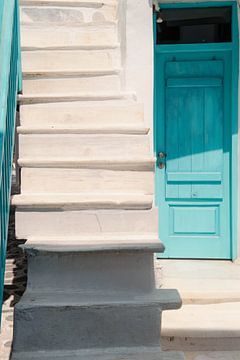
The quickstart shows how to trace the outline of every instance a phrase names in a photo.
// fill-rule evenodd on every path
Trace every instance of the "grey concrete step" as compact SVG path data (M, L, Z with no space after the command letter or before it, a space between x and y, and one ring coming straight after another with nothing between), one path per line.
M78 291L80 292L72 291L59 291L47 290L51 292L42 291L44 290L38 291L27 290L20 301L17 305L17 312L28 310L30 311L39 308L48 308L57 309L71 307L86 310L90 308L102 308L107 307L111 308L130 307L138 307L155 306L159 307L162 311L165 310L179 309L181 306L181 300L177 290L173 289L155 289L154 291L146 293L138 293L137 290L127 291L95 291L94 289L90 291Z
M148 348L142 347L132 348L126 349L122 348L110 349L100 349L92 351L88 349L79 351L66 351L34 352L23 352L13 354L12 360L86 360L151 360L184 360L184 355L180 353L174 352L162 352L159 347Z
M111 295L107 293L102 295L92 292L91 297L87 294L65 291L61 293L55 292L47 293L43 291L34 293L27 290L19 303L15 307L14 319L15 323L13 351L62 350L73 350L89 348L127 347L148 346L159 346L160 339L161 317L162 310L181 306L177 292L172 293L168 296L167 290L162 298L160 290L146 296L136 295L125 296L118 293Z
M98 292L121 291L128 291L132 294L135 289L137 293L147 293L152 292L155 288L155 280L153 270L153 252L162 252L164 249L163 244L159 241L156 234L117 234L82 234L76 238L68 236L60 237L45 237L30 238L24 247L28 255L28 288L32 291L46 291L46 289L55 289L56 293L63 291L70 292L93 292L98 298Z

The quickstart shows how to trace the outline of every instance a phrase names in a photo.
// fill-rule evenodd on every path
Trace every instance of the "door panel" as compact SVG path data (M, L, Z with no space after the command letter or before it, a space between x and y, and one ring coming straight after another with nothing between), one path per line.
M230 174L229 161L229 126L227 122L228 116L227 112L228 106L226 81L230 81L224 65L224 60L179 60L175 58L174 61L162 61L162 68L164 75L163 90L164 110L158 120L164 124L158 128L164 129L164 147L159 147L160 151L166 152L165 166L158 170L157 184L160 188L156 191L159 195L160 237L166 246L168 257L216 258L230 258L230 233L229 178Z

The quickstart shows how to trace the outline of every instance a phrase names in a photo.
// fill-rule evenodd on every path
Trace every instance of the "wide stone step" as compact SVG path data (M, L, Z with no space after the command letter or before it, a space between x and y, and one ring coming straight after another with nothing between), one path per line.
M95 123L89 124L86 126L82 125L78 125L75 127L71 127L64 126L66 127L58 126L50 126L44 127L39 124L35 124L38 126L30 126L26 127L22 126L17 127L17 133L20 134L112 134L141 135L145 135L149 133L149 128L144 126L143 124L139 125L125 124L122 126L121 124L105 125L106 124L101 125L100 120L97 124Z
M51 194L58 193L117 193L144 193L149 194L153 192L154 173L151 171L122 171L98 169L76 169L62 168L58 169L44 168L23 168L21 172L21 193L47 193Z
M103 2L102 5L98 4L85 3L85 5L83 1L77 8L76 6L72 7L70 2L70 8L66 3L64 6L60 4L61 6L57 3L50 7L44 5L43 1L41 4L37 3L32 6L21 6L20 10L20 14L21 24L29 24L27 25L36 24L45 24L57 25L76 26L90 23L95 24L111 22L115 22L117 19L117 3L108 4Z
M38 237L62 237L66 236L71 237L75 237L81 234L95 233L97 235L101 234L102 232L114 234L119 233L132 234L149 233L147 234L158 233L158 212L156 207L150 210L135 211L137 210L105 210L75 211L71 210L65 211L53 209L49 212L43 211L41 208L29 209L18 208L16 212L16 236L21 239L25 239L38 235Z
M25 104L37 104L42 103L40 104L47 103L68 102L72 103L73 102L85 101L89 102L98 101L100 102L110 100L124 100L131 99L135 98L135 94L123 92L121 93L119 92L115 93L111 91L104 93L98 92L100 93L96 93L92 92L84 92L86 93L80 92L72 93L54 94L50 93L40 94L18 95L18 102L20 105Z
M110 349L97 349L93 351L88 349L86 350L74 351L70 351L62 350L64 351L34 352L25 352L13 353L12 360L86 360L128 360L183 360L185 359L183 354L175 352L162 352L159 347L148 348L142 347L132 348L126 349L122 348Z
M50 50L22 51L22 66L24 75L41 74L41 75L52 74L60 75L65 73L70 74L85 72L91 73L102 71L112 71L115 69L120 67L119 54L118 49L108 49L104 50L56 50L48 51Z
M214 261L208 260L203 261L199 260L169 260L161 259L156 262L156 274L158 285L162 288L178 288L179 291L184 304L195 304L202 305L207 304L235 302L240 302L240 289L238 285L240 281L240 265L236 262L217 260Z
M183 305L182 309L167 314L165 313L163 317L162 341L165 349L181 349L183 351L215 351L216 349L219 351L233 351L240 350L240 302L235 302L233 301L228 303L208 304Z
M85 6L100 8L104 5L113 5L117 3L117 0L20 0L20 5L26 5L30 6L32 5L39 6L37 5L51 6L63 6L82 7L87 7Z
M94 297L87 293L65 292L36 292L26 291L20 302L16 305L14 314L15 327L13 351L58 350L88 348L97 348L143 346L158 346L160 339L161 312L165 309L177 308L182 305L176 291L165 292L163 296L161 290L156 290L146 296L140 295L113 294L98 295Z
M97 48L114 47L118 46L117 26L108 24L110 25L93 25L73 27L68 26L66 27L61 26L23 25L21 27L21 42L23 50L26 49L61 49L68 48L66 49Z
M91 134L87 135L75 134L28 134L19 136L19 158L29 158L37 160L45 159L46 160L67 160L82 159L85 161L110 160L114 159L123 161L130 160L134 157L141 158L150 158L150 143L148 135L131 135L111 134L107 135Z
M51 79L47 78L43 78L37 79L33 77L32 79L28 79L23 81L23 92L25 96L32 95L30 96L36 95L40 96L44 94L59 96L67 95L71 96L77 93L81 96L81 94L90 93L94 95L105 93L110 90L115 93L120 93L121 89L120 79L117 74L106 75L102 75L100 71L100 75L89 75L83 76L79 75L74 77Z
M139 193L133 194L92 194L66 194L62 193L50 194L38 194L26 194L16 195L12 197L12 204L20 208L28 208L56 209L69 209L82 210L105 209L120 209L131 210L135 209L142 210L151 209L152 206L153 196Z
M113 128L118 129L126 127L134 127L139 128L143 127L143 104L118 100L113 103L112 101L94 102L86 102L84 105L82 102L60 103L39 104L29 105L22 105L20 108L20 122L22 127L27 128L55 128L60 129L83 128Z

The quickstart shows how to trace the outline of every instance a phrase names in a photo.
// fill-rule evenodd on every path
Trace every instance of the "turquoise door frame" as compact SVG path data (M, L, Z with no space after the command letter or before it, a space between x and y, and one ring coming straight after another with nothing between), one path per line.
M169 210L167 208L171 202L166 201L167 194L172 190L167 185L167 175L165 169L160 169L156 163L156 204L159 208L159 233L160 239L166 244L166 250L162 257L171 258L209 258L230 259L234 260L237 256L237 204L238 184L237 168L238 124L238 90L239 56L237 3L235 2L217 2L160 4L161 8L217 7L224 6L232 6L232 43L198 44L164 45L156 45L156 17L154 16L155 81L154 92L154 112L155 116L154 133L155 150L156 154L166 151L166 139L167 133L165 119L169 116L173 116L174 112L167 113L166 106L167 96L165 72L169 63L174 60L181 62L191 61L195 62L199 60L205 62L210 60L223 61L223 82L224 96L225 130L229 130L229 135L223 146L224 169L223 174L225 183L223 201L225 209L218 220L222 223L220 228L225 228L222 241L222 249L213 242L209 241L206 249L196 246L196 253L193 248L187 246L187 241L180 242L185 239L183 235L175 238L179 241L171 243L170 238L167 234L170 230ZM181 216L176 215L176 225L181 232ZM214 204L211 198L208 203L206 198L202 203L206 206ZM181 198L181 204L191 204L188 202L184 202ZM228 208L227 221L226 218L226 206ZM168 159L165 164L168 166ZM203 221L207 222L207 217ZM217 185L214 190L217 191Z

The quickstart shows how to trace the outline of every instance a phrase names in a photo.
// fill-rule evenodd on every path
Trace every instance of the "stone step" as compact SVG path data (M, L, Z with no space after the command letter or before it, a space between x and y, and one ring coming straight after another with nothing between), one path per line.
M148 252L152 253L164 251L164 246L160 241L157 233L119 233L121 232L113 233L88 233L79 235L74 237L72 236L55 236L47 237L41 236L29 237L27 242L20 246L26 250L37 250L37 251L73 253L73 252L82 253L101 253L126 251L131 252Z
M91 134L86 135L76 134L28 134L19 136L19 158L27 158L31 155L31 159L39 160L43 159L48 160L65 160L84 159L85 162L95 160L93 161L102 160L130 160L134 157L141 158L149 158L151 153L150 150L150 140L148 135L131 135L111 134L107 135Z
M141 159L133 157L130 161L129 159L124 160L111 158L99 160L92 159L88 160L73 158L68 158L67 160L63 160L54 158L50 159L38 158L39 159L31 158L22 158L18 159L18 164L20 167L37 168L54 168L61 169L59 168L76 169L96 169L111 170L128 171L126 170L135 171L154 171L155 164L155 160L152 158L143 158Z
M59 103L24 105L20 106L20 123L22 127L27 128L39 127L48 128L75 128L84 129L98 127L109 128L114 127L115 129L134 126L133 127L139 128L143 127L143 105L139 103L119 100L114 103L113 101L91 102L86 102L84 105L83 102Z
M58 75L66 73L68 74L72 74L84 72L89 73L96 73L100 71L112 71L120 67L120 58L119 49L107 49L105 50L54 50L50 51L48 50L22 51L22 63L23 73L26 75L38 74L45 75L54 74Z
M77 193L81 194L88 193L104 193L108 194L113 193L144 193L149 194L153 192L154 178L154 173L151 171L122 171L99 169L85 169L53 168L23 168L21 172L21 193L46 193L50 194L61 193Z
M39 5L48 6L59 6L84 7L88 6L91 7L100 8L104 5L115 5L117 2L117 0L20 0L20 4L21 6L25 5L30 6L41 6Z
M75 237L71 236L33 237L28 238L27 243L22 246L28 256L28 290L32 291L45 292L49 290L56 293L80 292L84 294L88 293L87 298L91 298L95 301L100 299L103 294L111 294L111 298L117 291L119 298L122 296L134 298L136 294L143 294L152 293L155 289L155 280L153 269L153 252L164 252L164 245L159 241L157 234L105 233L97 234L89 233L87 234L76 234ZM176 299L175 294L172 298L168 296L168 299ZM167 290L164 294L169 294Z
M101 125L99 120L97 124L95 123L85 126L67 127L67 124L65 127L59 126L52 126L44 127L39 124L35 124L38 126L30 126L26 127L22 126L17 127L17 133L20 134L115 134L138 135L145 135L149 133L149 128L144 126L143 124L139 125L135 125L127 124L122 126L117 124L112 125L114 126L104 125L106 124Z
M115 100L122 100L133 99L135 98L135 94L123 92L121 94L120 92L114 93L109 91L105 93L101 92L97 93L91 92L77 92L74 94L64 93L60 94L54 94L50 93L40 94L18 95L18 102L20 105L25 104L55 103L62 102L66 103L67 102L71 103L75 102L84 101L90 102L97 101L102 102L100 101Z
M152 208L153 195L150 195L138 193L134 194L130 193L122 194L115 193L111 194L94 194L90 193L80 194L63 194L65 193L47 194L32 193L30 194L13 195L12 200L12 205L19 207L17 208L32 209L44 209L49 211L51 209L58 209L81 210L105 209L146 210Z
M110 88L112 92L116 93L120 93L121 89L120 77L116 74L112 74L110 75L94 75L78 76L66 78L59 78L55 79L43 78L37 79L35 78L31 79L23 80L23 92L25 96L40 96L44 94L48 94L53 96L61 96L65 95L72 96L78 92L79 96L89 93L96 95L108 92Z
M159 346L160 336L161 312L165 309L177 308L182 305L176 291L165 292L162 297L162 290L156 290L146 296L138 295L128 297L125 293L122 296L118 293L114 295L107 294L103 295L98 294L97 299L90 298L90 295L76 292L40 292L32 292L27 290L21 300L16 306L14 315L15 327L13 351L64 350L88 349L115 347Z
M66 26L68 27L59 26L25 25L21 25L21 42L23 50L30 49L68 49L101 48L118 47L117 26L112 24L104 25L98 24L100 25L91 25L74 27Z
M98 349L93 351L88 349L79 351L70 351L62 350L64 351L36 352L23 352L13 353L12 360L86 360L128 360L184 360L184 355L180 353L174 352L162 352L159 347L147 347L149 348L141 347L136 348L132 347L128 349L121 348L109 349Z
M208 304L233 302L240 302L240 290L238 284L240 280L240 268L239 264L229 261L222 261L181 260L167 260L159 259L156 263L156 276L158 285L162 288L178 288L184 304Z
M45 6L44 3L37 3L32 6L21 6L20 10L20 14L21 24L44 24L44 26L48 24L53 25L76 26L86 24L90 24L109 23L116 22L117 18L117 3L110 3L108 4L103 2L102 5L97 4L86 3L82 2L80 6L77 7L70 4L70 8L67 4L59 6L59 4L52 4L52 6Z
M183 305L182 309L167 314L165 313L163 317L162 339L162 343L165 349L181 349L183 351L229 351L240 350L240 302L228 302L230 303L208 304Z
M137 210L100 210L96 211L92 210L88 211L64 211L52 208L50 212L43 211L39 208L33 209L22 209L17 208L16 213L16 236L20 239L26 239L38 235L38 237L62 237L66 236L71 237L75 237L81 234L85 234L94 233L98 235L102 233L108 233L115 234L119 232L127 234L135 234L146 233L150 234L154 233L158 233L158 212L156 207L150 210L135 211Z

